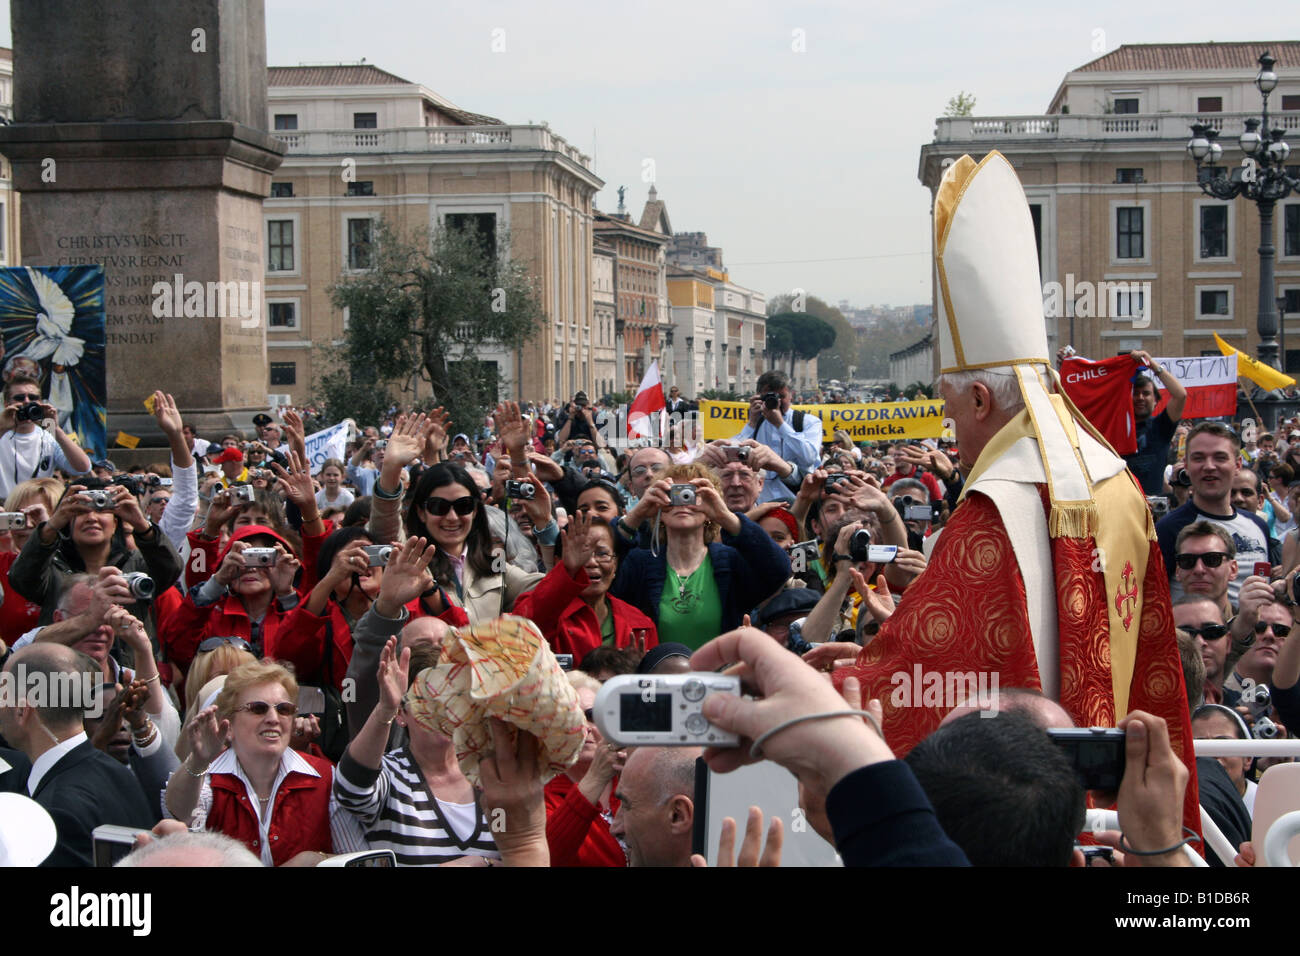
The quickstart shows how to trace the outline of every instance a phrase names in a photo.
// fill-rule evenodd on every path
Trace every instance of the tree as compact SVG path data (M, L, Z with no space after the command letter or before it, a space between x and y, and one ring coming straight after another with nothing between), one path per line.
M783 312L767 319L767 349L778 354L790 354L790 375L793 380L795 362L798 357L807 360L817 357L819 353L833 345L836 339L835 330L829 323L805 312Z
M856 332L838 308L830 305L816 296L805 295L798 299L788 293L775 296L768 304L768 315L772 316L785 312L798 312L817 317L829 325L835 332L834 342L818 356L818 368L820 377L824 379L849 379L848 366L857 364L858 343ZM789 350L788 345L781 352L786 354Z
M483 349L520 349L540 328L545 318L534 280L525 265L509 258L509 236L482 236L473 225L404 234L386 220L377 224L375 240L369 250L372 269L343 275L328 291L335 309L348 309L351 320L341 345L331 351L332 366L321 378L321 392L329 419L380 420L396 393L412 393L420 381L428 383L430 395L421 406L445 406L461 429L473 430L497 399L493 368L476 357Z
M967 117L972 116L976 101L975 95L962 91L949 100L943 114L946 117Z

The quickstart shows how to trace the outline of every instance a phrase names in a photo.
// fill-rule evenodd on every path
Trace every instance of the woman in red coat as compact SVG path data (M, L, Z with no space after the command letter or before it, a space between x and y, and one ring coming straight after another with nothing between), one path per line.
M576 664L590 651L603 644L632 649L640 655L658 643L656 627L652 620L634 606L607 595L619 567L611 527L590 512L578 512L571 519L563 540L563 559L533 589L518 598L511 613L534 620L556 654L572 654Z
M553 778L544 789L547 814L547 837L552 866L623 867L627 865L624 847L610 832L610 822L620 806L614 792L626 754L606 744L590 715L600 683L582 672L571 672L569 678L577 692L580 703L587 715L586 739L577 761L564 773Z

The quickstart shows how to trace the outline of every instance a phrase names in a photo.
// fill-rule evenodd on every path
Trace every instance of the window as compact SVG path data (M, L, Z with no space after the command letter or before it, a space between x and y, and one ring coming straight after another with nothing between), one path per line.
M365 196L374 196L373 181L354 181L346 183L346 190L345 195L350 197Z
M354 113L354 129L377 129L377 114L372 111L367 113Z
M1116 174L1115 183L1120 184L1141 184L1145 182L1143 168L1116 168Z
M270 220L268 224L268 272L294 272L294 222L290 220Z
M1144 317L1146 308L1145 295L1143 291L1116 291L1113 317L1130 319Z
M1300 256L1300 203L1294 203L1283 206L1283 256Z
M1136 97L1124 97L1122 98L1116 97L1113 102L1113 112L1116 114L1135 114L1139 113L1139 99Z
M1198 97L1196 111L1199 113L1222 112L1222 96L1206 96L1204 97Z
M1201 290L1199 297L1199 315L1214 315L1225 316L1229 314L1229 294L1227 289L1220 289L1216 290Z
M271 386L296 386L296 362L271 362L269 370Z
M274 126L275 130L298 130L298 118L296 114L276 114L274 117Z
M354 270L368 269L372 267L372 220L368 218L347 219L348 246L347 255L348 268Z
M1144 248L1144 207L1117 207L1117 259L1141 259L1145 257Z
M444 220L447 231L456 232L471 231L478 238L485 259L495 262L497 249L496 228L496 213L447 213Z
M293 302L273 302L268 304L269 310L268 327L272 329L293 329L297 327L296 308Z
M1281 111L1300 111L1300 94L1286 94L1281 97Z
M1296 314L1300 316L1300 288L1290 288L1283 291L1284 304L1283 311L1286 315Z
M290 182L272 182L271 187L270 198L293 198L294 194L293 184Z
M1200 207L1200 258L1228 258L1228 207L1224 205L1206 205Z

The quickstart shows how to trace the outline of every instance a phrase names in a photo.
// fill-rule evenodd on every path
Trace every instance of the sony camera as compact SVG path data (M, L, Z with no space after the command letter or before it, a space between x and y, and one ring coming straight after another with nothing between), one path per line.
M275 548L259 547L250 547L241 551L245 567L256 567L260 566L271 567L275 565L278 557L278 552Z
M593 719L605 739L619 745L652 746L701 746L729 747L739 745L738 735L723 731L708 722L702 712L703 702L710 693L724 692L739 695L741 690L740 677L713 673L687 673L675 675L618 675L607 680L597 694L593 709Z
M1169 511L1169 499L1165 496L1147 496L1146 500L1151 510L1154 519L1158 521L1166 515Z
M895 496L892 501L901 518L905 521L920 521L927 522L933 519L933 509L931 505L923 503L909 495Z
M515 500L533 500L536 496L536 489L532 482L513 480L506 480L505 487L505 491L506 497Z
M127 572L124 575L133 596L139 601L151 601L156 595L156 586L154 581L146 572Z
M28 402L16 408L16 422L31 422L40 423L46 418L45 407L41 403L33 402Z
M671 506L689 506L696 504L696 489L693 485L687 484L672 484L669 490L669 498Z
M369 567L386 566L394 550L393 545L367 545L363 549L367 557Z
M0 531L18 530L25 529L28 525L26 513L18 512L0 512Z
M770 391L762 394L762 400L766 409L772 410L780 408L780 396L778 392Z
M751 450L750 446L735 444L728 444L723 447L725 455L727 461L747 461Z
M255 501L255 488L250 484L231 485L229 489L232 504L253 504Z
M111 511L114 507L114 497L109 491L101 489L92 490L81 492L80 496L88 501L90 508L94 511Z

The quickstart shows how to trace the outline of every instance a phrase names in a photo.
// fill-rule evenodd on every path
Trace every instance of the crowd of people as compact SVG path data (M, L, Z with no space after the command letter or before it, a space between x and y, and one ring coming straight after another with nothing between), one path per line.
M441 407L362 426L344 456L310 465L303 417L294 409L254 418L257 435L198 436L166 393L149 401L168 446L167 459L125 470L86 456L51 420L38 382L15 376L5 383L0 458L6 512L0 517L0 651L7 694L0 695L0 790L33 799L53 821L58 838L41 850L0 820L0 858L88 866L99 824L136 827L138 845L121 864L315 866L376 852L400 865L698 866L698 760L720 774L761 759L781 765L798 781L798 807L750 811L738 852L736 819L723 822L715 859L726 866L779 864L788 823L803 822L848 865L1123 865L1254 864L1256 789L1276 759L1195 757L1194 738L1285 738L1300 702L1297 612L1300 417L1267 434L1215 421L1182 422L1182 386L1146 352L1133 352L1135 453L1121 459L1061 392L1047 353L1031 224L1014 171L995 154L947 168L936 205L937 267L948 291L938 323L939 389L954 439L857 442L800 408L784 373L764 372L735 436L705 443L673 428L665 442L610 442L609 414L580 391L567 402L502 403L481 423L452 422ZM432 675L448 661L496 674L498 661L466 656L469 637L506 626L510 614L538 638L535 665L558 692L545 704L579 739L558 774L544 727L512 702L469 762L446 725L426 720ZM605 681L725 670L741 679L742 693L704 697L705 726L738 735L740 747L622 746L601 734L594 707ZM1109 780L1062 740L1084 727L1118 728L1124 757ZM1087 808L1117 810L1119 830L1084 830ZM92 705L31 688L102 687ZM1203 847L1201 807L1228 846ZM984 196L970 219L955 215L965 196ZM992 233L1025 255L1004 262ZM685 399L673 388L664 403L681 412Z

